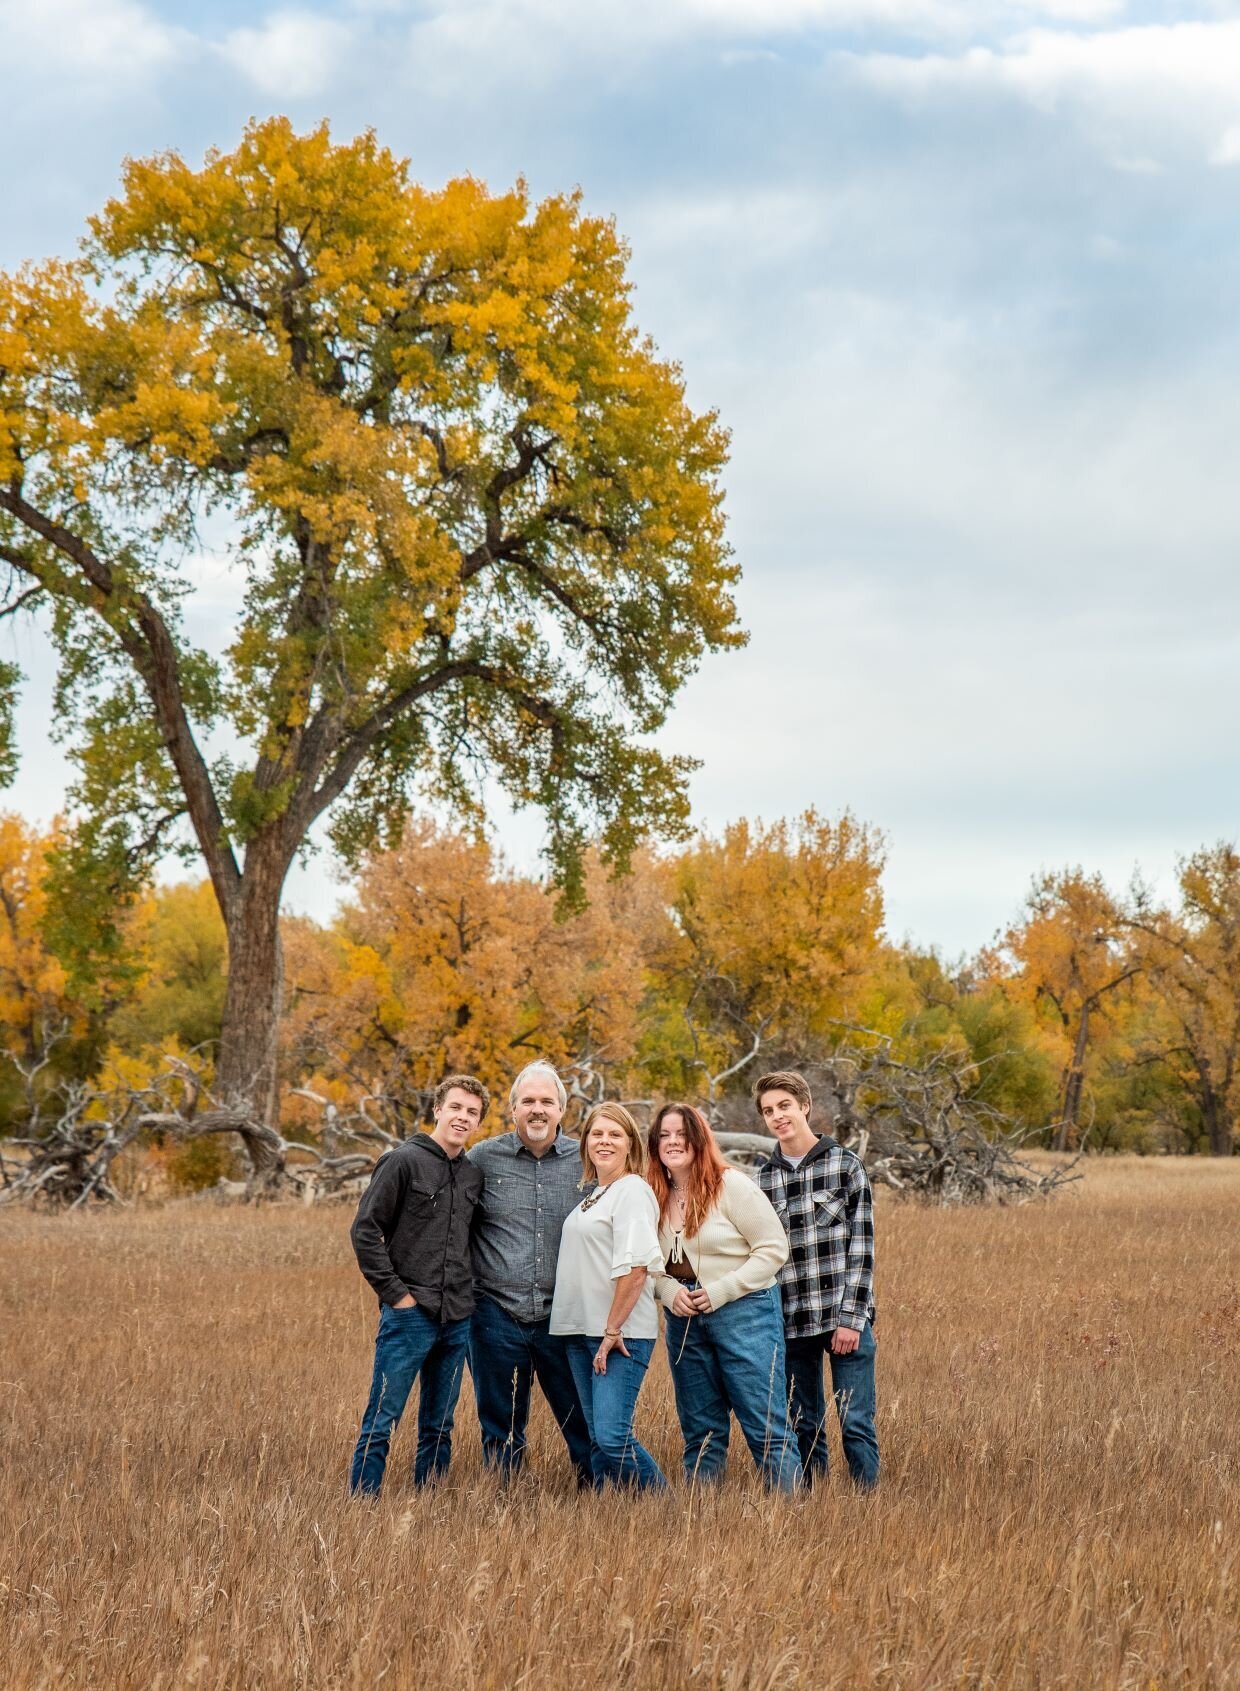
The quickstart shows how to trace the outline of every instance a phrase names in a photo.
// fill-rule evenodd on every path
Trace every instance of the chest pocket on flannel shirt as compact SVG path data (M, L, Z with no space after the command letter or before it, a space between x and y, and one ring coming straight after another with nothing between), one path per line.
M818 1229L816 1201L803 1190L784 1198L782 1203L776 1203L777 1212L785 1227L794 1259L811 1245Z
M845 1194L837 1193L817 1196L814 1201L816 1218L820 1227L824 1227L831 1231L843 1229L846 1225L846 1216L847 1198Z

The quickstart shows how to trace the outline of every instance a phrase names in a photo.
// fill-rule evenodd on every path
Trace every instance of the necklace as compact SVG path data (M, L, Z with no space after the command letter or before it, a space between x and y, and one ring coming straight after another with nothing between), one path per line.
M599 1187L597 1191L592 1194L587 1198L583 1199L579 1207L582 1212L590 1210L605 1195L606 1187Z
M672 1194L679 1212L679 1221L673 1224L672 1233L672 1245L670 1255L670 1261L678 1264L686 1260L684 1248L684 1233L687 1217L687 1199L684 1193L673 1185Z

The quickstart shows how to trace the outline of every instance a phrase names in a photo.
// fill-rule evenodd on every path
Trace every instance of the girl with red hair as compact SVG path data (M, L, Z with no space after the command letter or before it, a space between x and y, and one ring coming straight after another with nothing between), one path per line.
M659 1205L659 1242L665 1269L654 1277L655 1295L663 1305L677 1410L684 1441L684 1469L690 1481L719 1481L724 1475L733 1412L767 1486L789 1492L801 1484L801 1468L785 1400L784 1326L777 1274L789 1255L786 1234L770 1202L749 1177L726 1164L705 1117L691 1105L672 1102L659 1111L649 1131L647 1176Z

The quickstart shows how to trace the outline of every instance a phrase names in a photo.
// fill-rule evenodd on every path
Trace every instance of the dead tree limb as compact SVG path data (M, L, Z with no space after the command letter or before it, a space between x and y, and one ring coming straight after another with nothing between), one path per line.
M863 1159L871 1180L906 1196L944 1205L1024 1203L1083 1177L1076 1171L1081 1153L1070 1163L1041 1171L1021 1158L1031 1135L977 1095L978 1064L954 1051L939 1052L922 1063L901 1062L892 1055L890 1038L869 1033L869 1046L845 1045L828 1057L801 1064L815 1099L814 1118ZM766 1134L718 1131L716 1136L729 1161L744 1167L775 1150L775 1141Z

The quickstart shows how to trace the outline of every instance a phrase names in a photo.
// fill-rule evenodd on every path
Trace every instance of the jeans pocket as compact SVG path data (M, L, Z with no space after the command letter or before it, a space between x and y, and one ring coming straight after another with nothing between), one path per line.
M383 1305L382 1314L397 1324L405 1323L410 1317L421 1314L420 1306L415 1303L402 1308L398 1308L392 1305Z

